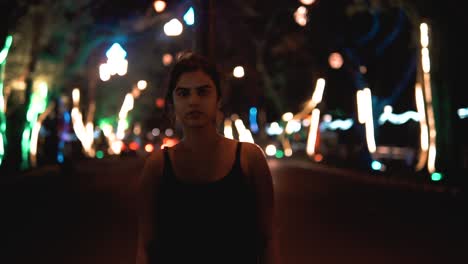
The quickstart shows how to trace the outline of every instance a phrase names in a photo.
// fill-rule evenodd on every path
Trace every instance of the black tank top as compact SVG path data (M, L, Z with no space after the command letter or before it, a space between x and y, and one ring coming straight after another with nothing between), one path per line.
M226 176L214 182L204 183L188 183L182 182L176 178L171 164L167 149L164 149L164 167L161 185L158 192L156 213L155 217L156 239L150 243L148 250L149 262L161 264L197 263L210 264L253 264L257 263L259 248L259 236L255 203L255 197L252 186L248 181L241 168L240 161L241 143L237 142L236 157L232 168Z

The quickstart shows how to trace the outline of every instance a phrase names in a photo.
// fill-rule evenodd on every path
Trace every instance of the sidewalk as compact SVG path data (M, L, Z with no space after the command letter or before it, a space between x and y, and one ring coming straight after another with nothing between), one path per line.
M305 169L333 175L335 176L348 178L354 181L358 181L367 184L375 184L389 186L387 187L415 191L431 192L440 193L446 193L452 196L465 195L461 186L451 186L443 182L433 182L423 177L429 177L429 176L410 172L408 171L399 171L388 173L377 171L366 171L355 168L341 167L330 164L320 163L312 160L305 154L303 155L296 155L291 158L284 158L280 161L274 158L269 158L269 164L274 167L276 162L285 162L286 166L291 167L301 168Z

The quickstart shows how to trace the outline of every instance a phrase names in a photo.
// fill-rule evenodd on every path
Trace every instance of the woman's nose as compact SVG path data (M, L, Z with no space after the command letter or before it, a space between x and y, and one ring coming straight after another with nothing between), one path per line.
M189 103L191 104L195 104L199 103L199 99L200 99L198 95L195 93L191 93L189 97Z

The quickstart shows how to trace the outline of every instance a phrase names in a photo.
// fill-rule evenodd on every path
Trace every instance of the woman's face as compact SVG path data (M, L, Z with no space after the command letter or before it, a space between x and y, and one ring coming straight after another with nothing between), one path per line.
M200 70L197 71L184 73L180 76L173 93L174 108L176 117L182 124L183 126L190 127L202 127L211 124L215 124L215 122L218 110L218 97L215 85L211 78L207 74Z

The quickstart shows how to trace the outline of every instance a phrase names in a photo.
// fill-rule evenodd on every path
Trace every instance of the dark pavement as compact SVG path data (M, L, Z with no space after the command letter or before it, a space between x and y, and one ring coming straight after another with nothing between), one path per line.
M464 194L442 188L404 184L399 181L309 163L303 160L271 160L269 164L273 172L280 233L280 252L284 263L468 263L468 218L465 214L466 206ZM64 175L55 167L30 172L23 177L2 183L0 191L0 263L114 263L134 263L136 235L136 219L135 200L136 180L144 163L141 158L127 157L122 159L85 160L75 163L75 172Z

